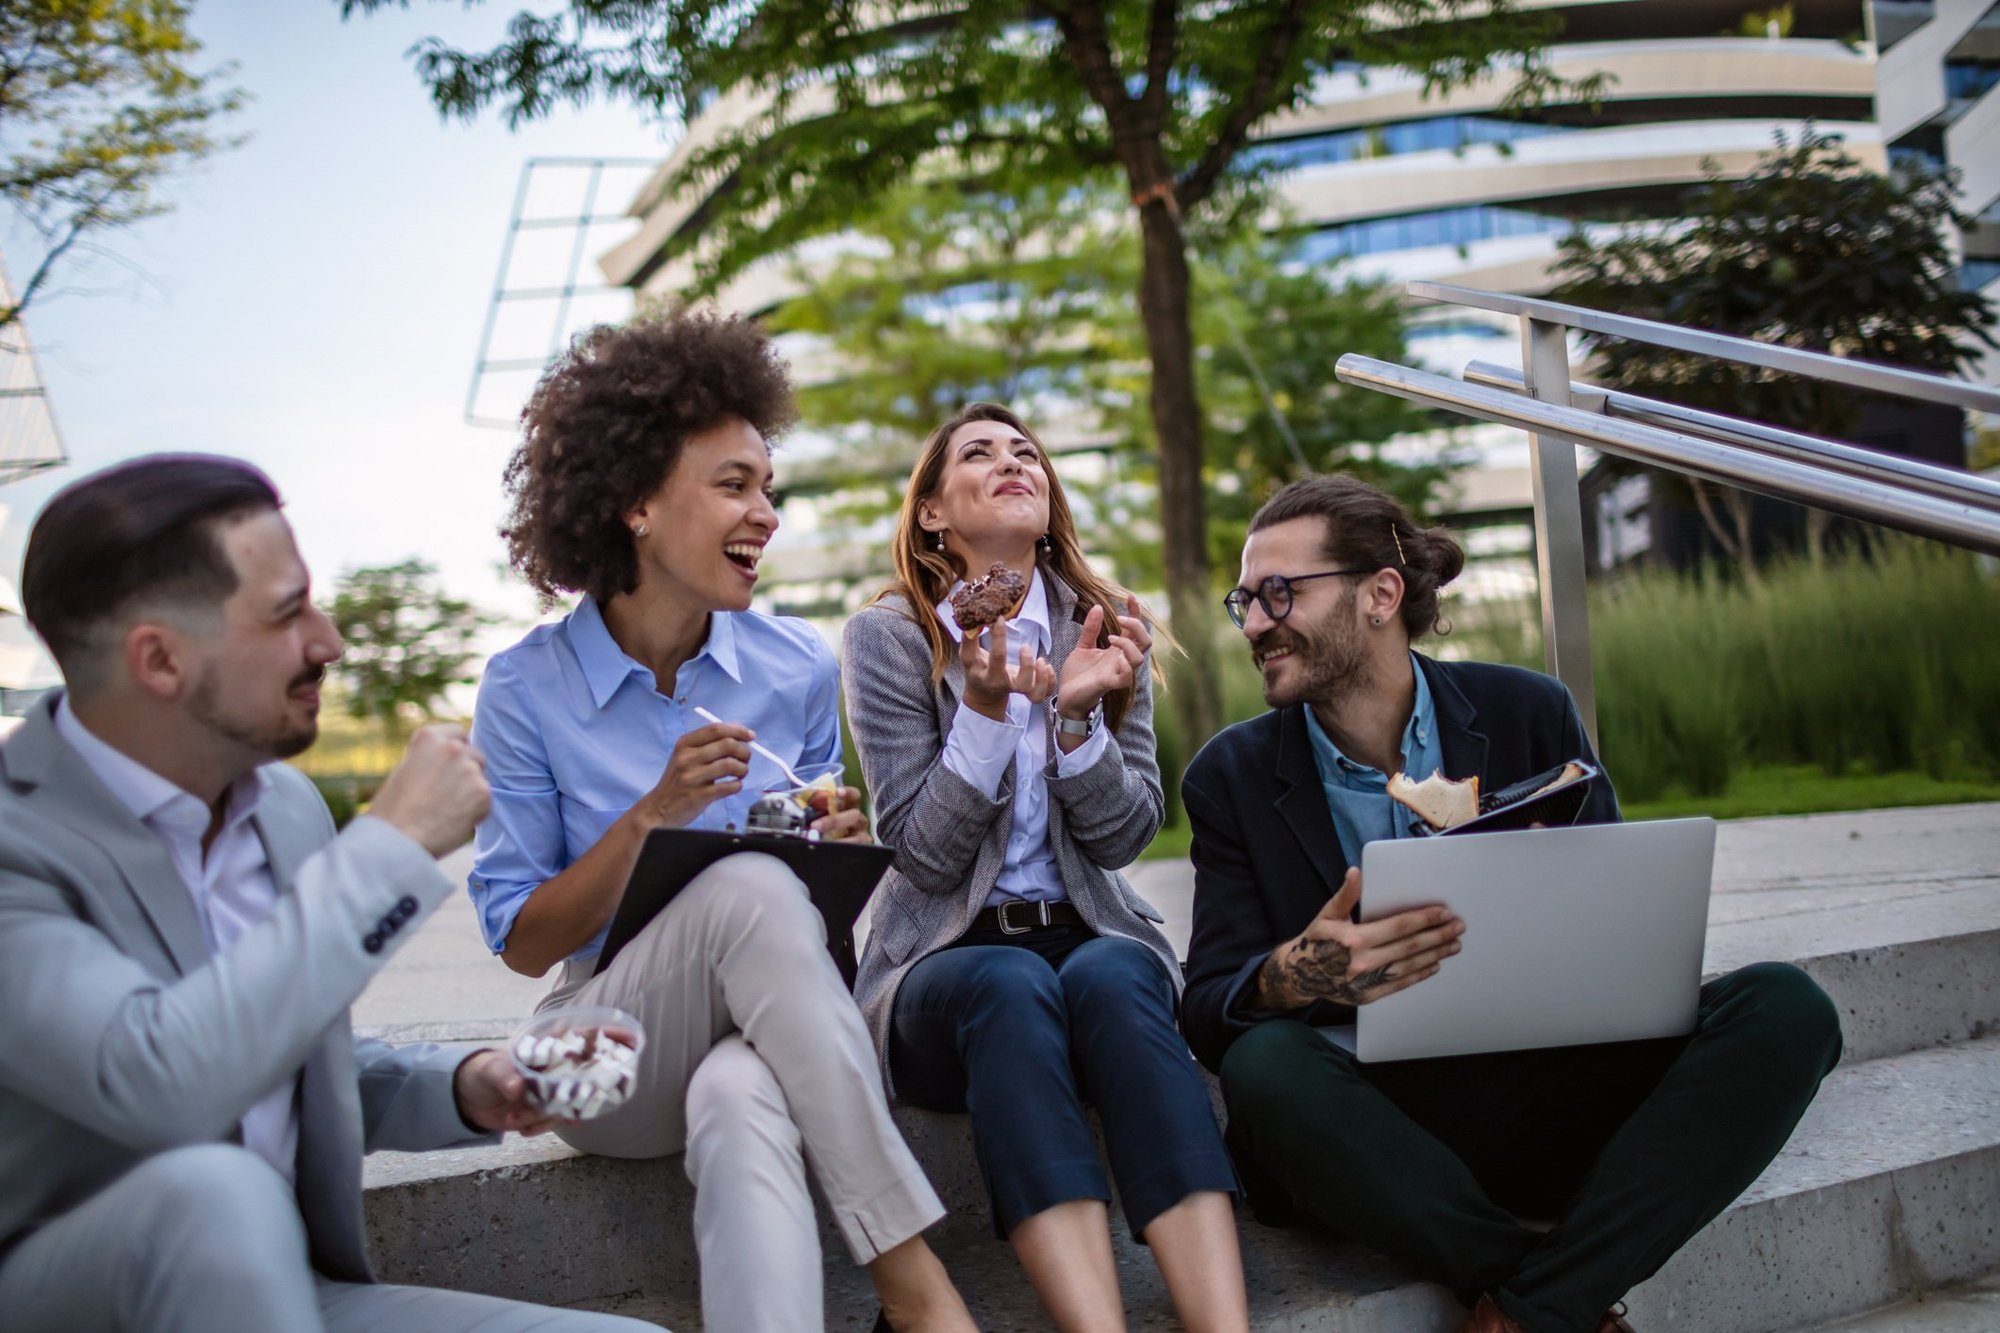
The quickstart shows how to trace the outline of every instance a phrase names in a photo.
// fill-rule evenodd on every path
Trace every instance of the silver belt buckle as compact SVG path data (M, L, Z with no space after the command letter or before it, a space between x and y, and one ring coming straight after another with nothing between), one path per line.
M1016 935L1030 932L1037 924L1046 927L1049 923L1048 902L1040 900L1031 901L1023 900L1004 903L999 907L997 917L1000 929L1005 935ZM1018 906L1033 908L1040 920L1017 926L1010 924L1010 909Z

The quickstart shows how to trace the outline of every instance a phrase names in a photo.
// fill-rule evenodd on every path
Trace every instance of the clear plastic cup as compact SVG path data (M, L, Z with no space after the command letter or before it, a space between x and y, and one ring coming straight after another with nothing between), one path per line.
M636 1088L639 1056L645 1045L644 1027L630 1014L611 1006L568 1006L542 1011L518 1028L508 1042L508 1057L526 1083L528 1101L540 1110L561 1119L576 1121L593 1119L621 1106Z

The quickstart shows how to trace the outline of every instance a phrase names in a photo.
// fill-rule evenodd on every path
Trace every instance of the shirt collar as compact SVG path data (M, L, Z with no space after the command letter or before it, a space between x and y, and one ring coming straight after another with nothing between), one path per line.
M177 801L191 801L207 810L201 799L96 736L74 715L67 694L57 702L54 718L56 729L104 786L142 823L149 820ZM224 823L233 826L254 812L272 780L261 766L230 785Z
M1008 623L1012 626L1033 626L1039 631L1039 644L1046 645L1051 641L1047 590L1036 567L1032 574L1019 611ZM953 642L961 642L963 635L953 614L949 594L936 605L936 612ZM960 580L952 586L951 594L965 586L965 580Z
M1406 760L1429 743L1436 730L1435 706L1425 674L1414 653L1411 653L1411 667L1415 682L1415 696L1411 715L1403 734L1400 748ZM1305 711L1311 745L1324 758L1331 758L1339 773L1356 775L1377 773L1375 769L1348 758L1321 725L1313 708L1308 704Z
M565 621L566 630L597 708L603 709L626 679L637 674L651 685L654 678L651 670L624 652L610 634L594 597L582 596ZM706 656L738 683L742 682L734 613L713 610L708 616L708 631L703 645L690 662Z

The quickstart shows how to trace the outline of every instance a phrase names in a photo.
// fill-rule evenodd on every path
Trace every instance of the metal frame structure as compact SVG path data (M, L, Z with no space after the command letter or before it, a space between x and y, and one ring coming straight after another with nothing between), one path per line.
M1515 315L1521 322L1524 372L1473 362L1461 380L1349 353L1336 364L1340 381L1528 431L1534 479L1535 533L1546 665L1572 692L1594 745L1596 729L1577 445L2000 556L2000 485L1983 478L1749 421L1571 382L1569 331L1617 337L1864 390L2000 414L2000 391L1954 379L1536 299L1422 281L1407 284L1410 297Z
M476 407L487 374L542 370L563 348L572 301L578 296L625 290L602 282L580 282L590 231L595 226L632 221L627 212L599 213L597 203L606 170L657 170L657 160L646 158L543 157L527 159L521 171L468 390L464 414L467 424L510 430L519 425L513 418L480 417ZM511 301L556 301L546 354L536 358L492 358L492 342L502 305ZM568 229L574 232L564 281L554 286L517 287L510 285L516 240L523 231ZM587 171L580 210L576 213L529 217L523 213L538 172Z

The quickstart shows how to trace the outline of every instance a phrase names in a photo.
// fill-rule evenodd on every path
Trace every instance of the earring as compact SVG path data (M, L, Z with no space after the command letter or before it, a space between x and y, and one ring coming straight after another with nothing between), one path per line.
M1053 547L1049 534L1045 532L1038 541L1038 546L1041 554L1046 555L1052 552Z
M938 531L935 535L935 549L941 552L946 549L946 541L943 531Z
M1379 616L1372 617L1372 624L1376 627L1381 627L1383 623L1383 618Z
M649 529L647 524L643 520L633 526L632 530L635 537L645 537L648 533Z

